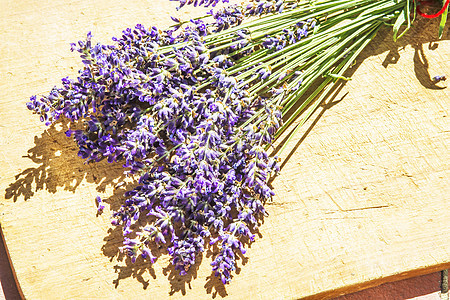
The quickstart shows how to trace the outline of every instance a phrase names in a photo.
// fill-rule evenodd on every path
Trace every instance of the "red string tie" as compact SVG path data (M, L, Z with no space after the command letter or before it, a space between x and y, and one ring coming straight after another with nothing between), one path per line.
M441 10L435 14L431 14L431 15L423 13L420 9L420 5L423 4L431 4L431 2L429 1L421 1L419 0L417 4L417 12L420 16L431 19L434 18L435 18L443 14L446 10L450 2L450 0L446 0L446 1Z

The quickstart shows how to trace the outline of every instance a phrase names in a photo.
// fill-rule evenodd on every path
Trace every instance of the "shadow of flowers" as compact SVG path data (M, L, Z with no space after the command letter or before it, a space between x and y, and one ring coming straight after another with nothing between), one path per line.
M413 60L414 72L415 76L422 86L428 89L437 90L446 89L431 78L437 75L444 75L440 74L429 75L429 63L424 50L424 45L428 44L428 49L434 51L440 46L437 38L439 23L438 19L427 20L423 18L419 18L404 36L396 42L393 41L392 34L392 29L389 27L382 28L377 35L365 49L361 53L357 58L353 66L344 73L344 77L352 77L358 68L367 58L388 52L382 64L386 69L391 64L396 64L399 60L401 56L399 50L403 49L407 46L412 46L415 51ZM330 109L345 98L346 94L341 99L336 98L347 82L341 80L328 94L316 109L321 111L315 116L310 125L303 133L299 140L289 152L283 161L280 169L282 169L319 121L326 111ZM276 142L277 145L271 154L276 154L291 135L289 134L281 140ZM303 98L305 100L320 83L320 82L312 85ZM450 30L447 29L442 39L448 40L450 36ZM301 104L300 101L290 109L293 113ZM287 129L292 133L295 129L294 124Z
M108 185L112 185L116 181L124 178L123 169L119 163L114 164L110 164L104 161L94 164L87 164L77 156L78 149L75 143L63 133L68 129L68 122L60 122L52 125L39 136L34 136L34 141L35 145L27 151L27 155L21 157L30 160L38 166L26 169L15 176L15 182L11 183L5 191L5 198L17 201L21 196L25 200L30 199L38 190L45 190L51 193L57 193L58 186L67 191L74 192L84 180L97 185L97 191L101 192L105 190Z

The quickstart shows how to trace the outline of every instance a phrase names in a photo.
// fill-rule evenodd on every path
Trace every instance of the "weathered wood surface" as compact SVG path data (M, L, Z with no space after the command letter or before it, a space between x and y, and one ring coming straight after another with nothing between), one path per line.
M76 54L69 52L69 43L81 39L91 29L95 40L106 43L123 29L138 24L165 26L170 14L184 16L202 13L198 8L175 13L175 3L166 0L94 1L27 1L0 0L0 27L0 220L12 264L24 297L31 299L105 298L109 299L140 298L163 299L170 297L196 299L226 296L231 299L256 299L327 298L391 280L401 279L450 267L449 152L449 90L446 82L434 85L429 76L450 73L450 41L446 31L443 41L435 42L437 22L427 23L422 21L396 45L388 32L381 33L362 55L352 70L353 80L347 84L316 113L288 150L292 153L285 161L281 174L272 182L278 195L266 206L270 214L260 229L260 236L239 263L239 269L230 285L224 287L210 272L211 253L207 252L188 276L178 276L170 266L167 255L163 253L153 267L139 260L135 265L119 256L117 249L121 242L120 231L109 226L109 209L117 209L123 189L112 190L121 173L121 166L104 163L86 165L77 157L75 145L64 134L64 125L47 128L24 107L29 95L45 93L65 75L75 76L80 64ZM94 198L98 194L109 197L106 212L97 217Z

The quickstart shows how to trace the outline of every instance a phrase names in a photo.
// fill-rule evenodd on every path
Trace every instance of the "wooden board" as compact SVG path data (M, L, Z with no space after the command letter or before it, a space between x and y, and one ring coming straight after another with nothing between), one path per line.
M0 166L0 220L12 264L23 295L29 299L106 299L145 298L158 299L175 298L204 299L226 296L230 299L266 299L327 298L389 281L431 272L450 267L449 152L449 90L446 82L433 86L430 77L450 73L450 46L448 30L442 41L436 42L437 20L430 22L419 21L414 29L397 44L393 44L390 31L381 32L363 54L351 71L353 79L321 107L292 144L280 175L272 182L278 195L266 206L269 214L260 229L260 234L247 253L238 263L239 269L231 284L224 287L210 272L211 253L206 252L187 276L178 276L169 264L168 256L162 253L154 266L141 261L133 264L119 255L117 248L121 242L120 231L109 226L109 211L118 207L124 188L112 189L121 175L121 165L98 164L84 165L71 141L65 137L63 125L47 128L25 108L29 95L46 93L66 75L75 76L80 64L76 54L69 52L69 43L81 39L91 29L95 40L106 43L123 29L136 24L166 26L169 14L186 17L204 12L196 8L176 13L174 3L167 0L132 0L126 1L0 0ZM97 217L94 198L98 194L108 198L105 213Z

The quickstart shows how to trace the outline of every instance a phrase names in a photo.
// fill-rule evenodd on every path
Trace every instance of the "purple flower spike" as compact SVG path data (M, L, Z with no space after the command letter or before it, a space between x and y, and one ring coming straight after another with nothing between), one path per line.
M27 108L41 117L43 122L50 124L61 118L66 118L72 123L66 135L73 138L78 147L78 155L88 162L108 161L122 163L125 175L134 174L139 178L138 186L126 192L120 207L112 213L111 224L123 228L123 244L120 250L134 261L140 256L152 263L156 262L151 246L166 247L171 258L171 262L181 275L186 275L201 253L209 246L206 240L218 247L219 251L212 264L213 270L225 284L230 282L236 268L235 253L245 254L243 240L254 241L254 235L250 232L259 225L256 217L266 215L262 203L274 194L267 181L280 170L277 161L269 157L264 147L272 142L275 133L282 123L280 108L275 105L272 98L285 95L286 87L268 88L264 97L255 97L241 78L241 73L232 72L235 61L255 50L251 48L236 55L235 51L253 44L251 30L241 29L230 35L230 47L217 50L207 40L208 34L221 31L241 24L245 17L273 13L288 5L282 1L257 1L246 7L229 6L210 13L211 24L202 19L184 22L172 17L177 24L169 30L162 31L155 27L147 28L141 25L124 30L121 36L113 39L113 45L92 44L92 34L88 34L85 40L71 44L71 50L79 53L84 66L76 79L62 78L62 87L54 87L47 96L30 98ZM311 23L305 22L277 35L263 38L261 51L279 51L297 40L297 30ZM242 72L253 71L251 78L273 81L271 75L281 83L296 76L280 75L277 69L264 65L254 65ZM180 5L214 6L227 0L178 0ZM98 212L106 208L101 198L97 196ZM248 121L259 110L264 112L258 120Z

